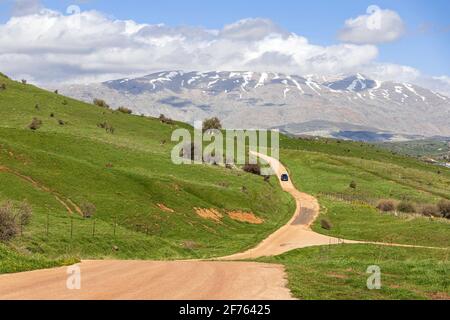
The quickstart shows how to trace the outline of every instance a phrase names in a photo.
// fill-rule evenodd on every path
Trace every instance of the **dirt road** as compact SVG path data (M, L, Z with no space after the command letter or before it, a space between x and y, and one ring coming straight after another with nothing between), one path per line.
M285 275L283 266L270 264L235 262L161 262L139 261L84 261L80 264L81 278L81 290L69 290L66 283L69 277L66 267L0 276L0 299L15 300L19 299L44 300L113 300L117 299L138 300L258 300L285 299L292 299L289 291L286 287Z
M280 183L283 190L291 194L296 202L296 211L294 215L288 223L267 238L256 247L245 252L218 259L221 260L233 260L252 259L264 256L272 256L281 254L295 249L323 245L347 243L361 243L357 241L344 240L331 237L314 232L309 228L320 213L320 207L317 199L296 189L291 180L285 182L281 180L281 175L288 172L284 166L277 160L265 155L254 153L270 165L278 177Z

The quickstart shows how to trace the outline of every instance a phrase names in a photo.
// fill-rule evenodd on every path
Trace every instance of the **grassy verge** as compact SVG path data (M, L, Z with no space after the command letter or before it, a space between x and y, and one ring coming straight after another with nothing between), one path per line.
M360 300L365 299L375 300L388 299L450 299L450 271L449 250L443 250L404 248L398 248L368 245L338 245L340 246L316 247L292 251L277 257L260 259L265 262L278 263L285 265L288 275L289 287L296 298L305 299ZM366 273L369 266L378 265L381 270L381 290L368 290L367 285L367 280L371 274Z
M52 260L42 256L36 255L29 255L20 254L12 249L0 244L0 274L13 273L41 269L56 267L60 266L71 265L80 261L78 259L69 257L65 258L61 258Z

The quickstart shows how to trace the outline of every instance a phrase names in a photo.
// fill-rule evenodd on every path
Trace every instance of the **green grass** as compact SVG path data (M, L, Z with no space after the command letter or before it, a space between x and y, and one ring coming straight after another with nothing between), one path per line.
M171 163L170 153L175 143L170 142L172 131L179 128L192 129L186 124L165 125L154 119L124 114L86 104L27 85L7 80L7 89L0 92L0 165L10 169L1 173L0 200L26 200L33 206L34 216L31 223L12 244L21 249L55 258L65 254L76 255L83 259L94 258L155 259L206 258L231 254L252 247L289 220L295 207L291 198L282 191L274 178L267 184L262 178L235 170L203 165L178 166ZM94 219L83 219L77 215L71 216L55 196L79 205L85 202L94 203L97 209ZM232 220L225 215L226 210L251 211L266 221L260 225L253 225ZM194 207L219 209L225 216L220 223L202 218L196 214ZM34 132L26 127L34 116L41 119L44 126ZM106 120L116 128L114 136L96 126ZM160 203L174 210L172 214L158 208ZM38 187L24 178L28 177L39 183ZM63 126L58 125L59 118L67 123Z
M55 260L49 259L45 257L37 255L32 255L20 254L12 249L0 244L0 274L13 273L21 272L25 271L49 268L61 266L70 265L78 262L77 259L68 257L64 258L60 258Z
M376 241L439 247L448 247L450 243L450 223L443 219L432 219L409 215L398 217L391 214L382 214L375 209L377 202L381 199L407 200L419 203L436 203L441 199L450 199L450 170L444 170L439 174L433 166L424 164L414 159L391 154L385 151L372 148L370 145L347 142L337 143L333 141L320 140L315 142L299 140L289 140L289 149L283 149L281 153L282 160L290 170L292 179L298 189L317 196L321 205L321 215L313 226L314 231L346 239ZM321 228L320 222L325 217L333 223L333 230L327 231ZM356 190L349 187L351 180L358 184Z
M312 300L320 299L329 300L389 300L422 299L450 299L450 271L449 250L442 250L407 248L399 248L369 245L339 245L335 246L316 247L292 251L277 257L260 259L260 261L284 264L288 275L288 285L295 297L299 299ZM366 273L369 266L379 266L381 270L381 290L368 290L367 285L367 280L370 275Z

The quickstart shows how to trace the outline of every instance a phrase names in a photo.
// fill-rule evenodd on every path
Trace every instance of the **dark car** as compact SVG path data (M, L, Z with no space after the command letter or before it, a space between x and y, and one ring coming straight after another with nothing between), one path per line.
M289 181L289 177L288 174L282 174L281 177L281 181L285 182Z

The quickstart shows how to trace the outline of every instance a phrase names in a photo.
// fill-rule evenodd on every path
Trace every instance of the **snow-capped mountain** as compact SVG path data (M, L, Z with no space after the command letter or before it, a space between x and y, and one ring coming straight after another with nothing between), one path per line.
M135 113L156 116L163 114L174 119L191 122L213 116L218 116L226 127L239 128L269 128L278 127L295 134L305 133L323 135L331 135L338 130L343 130L350 125L363 131L404 134L402 135L450 136L450 98L415 85L405 83L383 82L368 78L361 74L337 77L332 80L312 75L306 76L290 75L268 72L195 72L167 71L132 79L120 79L97 84L85 85L73 85L60 88L60 92L69 96L91 102L94 98L103 98L113 107L125 106L132 109ZM310 125L318 122L322 125L316 130ZM308 128L307 132L296 128Z

